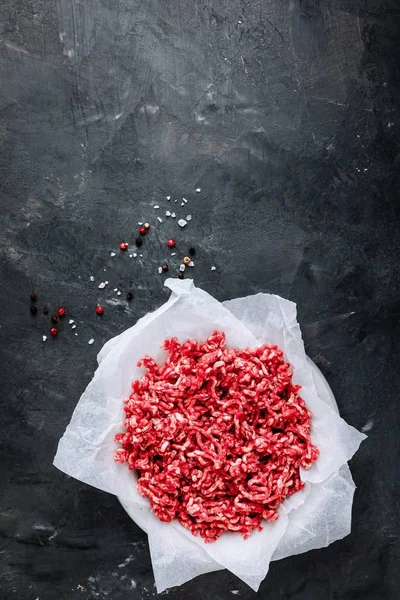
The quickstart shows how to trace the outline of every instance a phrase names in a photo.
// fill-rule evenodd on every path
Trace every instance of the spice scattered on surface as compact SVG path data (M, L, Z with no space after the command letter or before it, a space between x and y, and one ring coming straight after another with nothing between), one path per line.
M52 336L57 336L58 330L54 327L50 329L50 332Z
M72 319L69 320L69 325L72 325L74 322L74 320Z
M165 214L168 218L169 217L171 216L171 213L168 209Z
M158 272L160 275L163 271L162 267L160 265L158 268Z
M159 205L155 205L153 208L155 209L159 209L160 208Z
M94 276L90 276L90 281L94 282L93 281L95 280Z
M76 324L75 324L71 326L72 331L73 330L76 329Z
M129 258L132 258L134 256L131 254L129 254Z
M183 197L182 199L184 203L187 203L189 201L187 199Z
M184 274L183 272L179 272L177 276L179 279L184 279Z
M189 254L192 256L194 256L196 252L195 248L194 247L190 247L189 250Z
M176 215L174 211L171 215L172 218L176 218Z
M104 313L104 309L101 305L97 305L96 309L95 309L97 314L100 315L102 315Z
M36 293L31 293L30 296L30 298L32 302L36 302L37 301L37 297Z
M43 334L42 339L44 343L47 339L47 336L45 335L44 336Z
M184 272L186 268L185 264L181 263L183 264L180 264L179 268L180 272Z
M187 225L187 221L183 219L179 219L178 221L178 225L183 228L184 227Z
M173 248L176 246L176 242L175 239L169 239L167 242L167 244L169 247Z
M56 315L52 315L51 317L51 321L55 323L58 323L59 321L59 317Z
M143 227L140 227L139 231L140 235L144 236L145 235L147 234L147 228L145 226L141 226Z
M43 312L46 316L49 312L48 308L46 307L44 307Z
M171 253L171 257L176 255L176 252L172 252L174 253Z
M138 248L142 246L143 242L142 238L138 237L137 237L135 241L135 243Z
M215 271L216 269L216 267L215 266L211 266L211 271Z
M191 261L190 257L186 256L183 258L183 262L185 265L189 265L189 264Z
M63 307L59 307L57 311L57 313L59 317L63 317L65 316L65 312L66 312L64 308Z
M98 286L99 289L104 289L106 286L105 282L101 282Z
M167 196L166 199L169 200L171 199L171 196Z
M127 251L128 249L128 243L126 242L121 242L119 246L120 250L123 251Z
M320 453L310 439L311 414L299 393L301 387L292 383L292 368L284 361L283 353L277 346L266 344L258 348L232 349L226 347L225 333L216 331L203 343L193 339L181 344L175 338L165 341L162 347L168 354L164 364L159 365L148 355L137 364L146 368L145 376L133 382L131 395L124 401L125 419L124 431L116 435L115 439L121 446L113 455L117 463L127 462L130 470L136 469L138 476L137 490L148 499L154 513L163 523L176 519L194 535L199 535L207 542L214 542L226 531L239 532L245 539L255 530L262 530L263 520L274 521L279 517L278 508L284 500L305 487L300 477L300 468L309 469Z
M137 253L133 253L133 257L136 258L137 257Z
M192 215L190 214L188 215L187 215L186 219L187 221L191 221L192 219Z
M188 266L192 268L194 267L194 263L192 260L190 261Z
M92 345L94 343L94 339L93 338L89 340L88 343L90 345Z
M38 314L37 313L37 307L35 305L31 305L30 307L30 311L32 315Z
M164 263L161 267L163 272L168 272L169 268L167 263Z
M110 252L110 256L113 257L117 256L116 255L116 253L114 252Z
M123 293L121 291L117 291L117 296L119 296Z
M162 218L158 216L157 219L161 224L163 222Z
M118 288L114 288L114 290L112 291L117 292L118 290Z
M201 191L201 188L196 188L195 192L196 191L198 193L202 192Z
M181 202L181 206L184 206L185 203L183 202Z

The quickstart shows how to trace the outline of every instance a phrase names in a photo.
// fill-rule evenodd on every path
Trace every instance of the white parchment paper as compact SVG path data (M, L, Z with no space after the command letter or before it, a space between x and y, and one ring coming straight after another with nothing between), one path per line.
M70 423L60 441L54 463L57 468L81 481L118 496L131 515L140 509L144 528L148 534L154 574L158 592L183 583L200 574L227 567L256 591L267 573L270 561L327 545L349 533L351 526L351 510L354 486L347 463L365 437L339 417L333 400L321 397L315 384L313 372L305 353L294 304L277 296L262 294L233 300L222 304L189 281L170 279L165 283L172 291L169 301L120 335L107 342L99 354L99 367L76 407ZM302 478L307 484L304 490L294 495L282 504L279 519L274 523L265 523L263 532L254 532L245 542L239 534L225 533L215 543L205 544L201 538L195 537L177 522L161 523L150 510L148 500L137 494L135 475L124 466L113 462L114 436L120 430L124 419L122 399L129 394L132 380L142 377L143 369L136 366L139 359L147 354L161 361L166 354L159 348L164 339L176 336L181 342L189 338L204 339L216 329L224 330L230 347L254 347L263 343L276 343L285 352L285 358L292 364L294 382L302 385L302 396L313 413L312 439L320 451L320 457L310 470L302 472Z

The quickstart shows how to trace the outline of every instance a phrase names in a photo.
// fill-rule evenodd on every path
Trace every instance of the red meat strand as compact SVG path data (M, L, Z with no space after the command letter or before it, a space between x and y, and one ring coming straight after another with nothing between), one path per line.
M308 470L320 453L310 440L311 413L298 393L301 387L292 384L292 371L278 346L267 344L255 349L227 349L225 333L216 331L203 343L191 339L180 345L175 337L163 343L168 358L160 366L148 355L137 364L147 369L142 379L133 382L131 395L124 401L126 417L124 431L115 437L121 448L115 451L114 458L117 463L125 463L138 474L137 490L149 500L153 511L162 522L169 522L176 519L194 535L200 535L207 542L214 542L225 531L239 532L246 539L254 529L262 530L262 520L275 521L278 517L278 508L285 498L305 487L300 478L300 466Z

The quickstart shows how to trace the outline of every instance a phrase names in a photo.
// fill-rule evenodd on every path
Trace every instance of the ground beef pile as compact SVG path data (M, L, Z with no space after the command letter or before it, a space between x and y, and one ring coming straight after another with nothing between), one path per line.
M311 414L298 394L300 387L291 384L292 370L284 360L282 351L275 345L264 345L256 349L227 349L224 333L216 331L203 343L192 339L181 344L174 338L164 342L163 347L168 353L166 361L160 366L148 355L138 363L147 369L142 379L133 382L131 396L125 400L125 430L115 437L121 448L115 451L115 462L127 462L129 469L138 471L138 492L149 499L152 509L161 521L167 522L176 519L194 534L202 536L206 542L213 542L225 531L240 532L246 539L255 528L261 530L262 520L275 521L278 517L278 508L284 499L304 487L299 474L300 467L309 468L320 452L310 441Z

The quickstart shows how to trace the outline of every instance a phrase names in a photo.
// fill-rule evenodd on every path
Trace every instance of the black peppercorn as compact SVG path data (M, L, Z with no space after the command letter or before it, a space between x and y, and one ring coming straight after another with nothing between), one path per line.
M196 252L195 249L196 248L190 247L189 250L189 254L192 256L194 256Z
M164 263L162 266L162 270L165 272L168 272L169 266L168 268L168 264Z
M46 316L47 315L49 311L47 307L44 307L43 312Z
M143 242L142 238L138 237L135 240L136 247L138 247L138 248L142 246Z
M179 279L184 279L184 274L183 272L179 272L177 276Z
M37 312L37 307L33 305L30 306L30 311L32 315L35 315Z
M56 323L59 322L59 317L56 315L52 315L51 318L52 322Z
M130 301L134 298L134 296L132 292L128 292L127 295L127 300Z
M35 293L31 293L30 298L32 302L36 302L37 300L37 295Z

